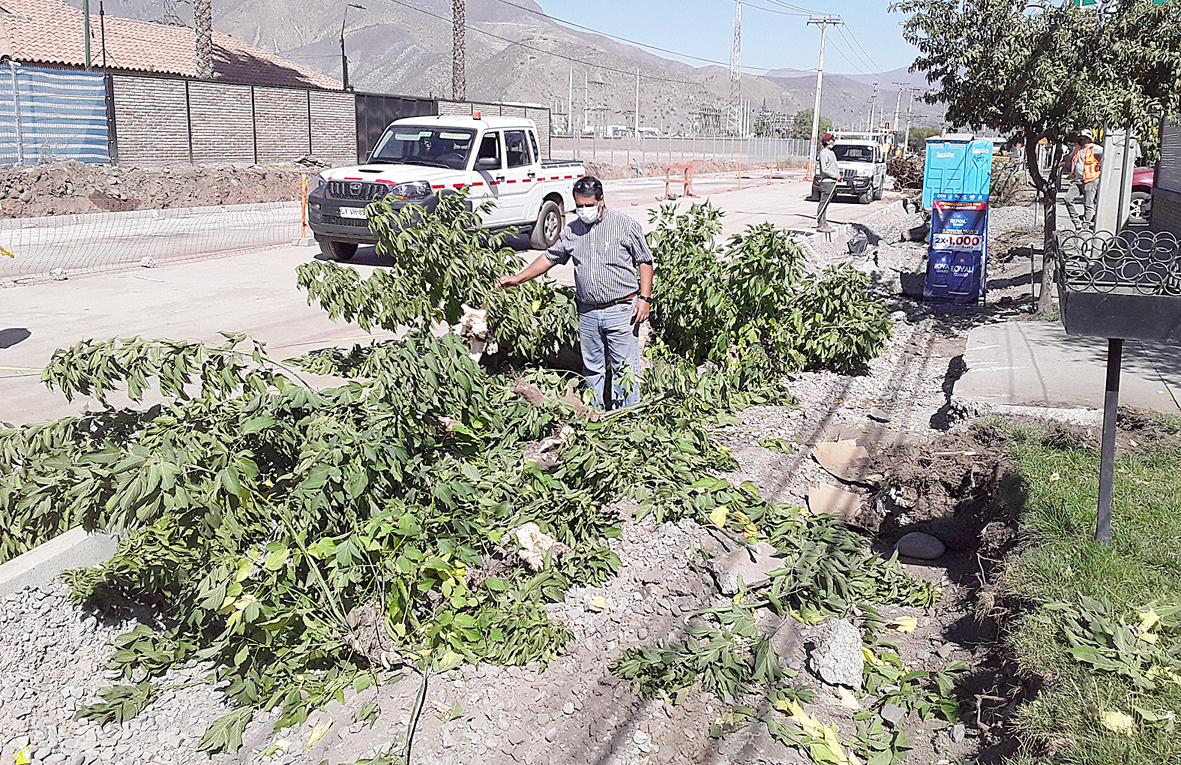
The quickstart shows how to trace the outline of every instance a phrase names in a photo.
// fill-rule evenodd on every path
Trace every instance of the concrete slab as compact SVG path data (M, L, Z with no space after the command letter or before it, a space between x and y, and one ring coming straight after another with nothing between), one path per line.
M1009 407L1041 407L1067 409L1102 409L1104 394L1107 342L1101 338L1068 336L1059 322L1013 321L977 327L969 332L963 358L967 370L955 384L952 399L953 405L971 412L1012 411ZM1128 340L1124 346L1120 399L1121 404L1169 414L1181 414L1181 348Z
M112 534L89 534L79 526L69 531L7 562L0 566L0 597L15 593L26 587L40 587L49 583L65 570L94 566L108 559L116 551L117 539Z

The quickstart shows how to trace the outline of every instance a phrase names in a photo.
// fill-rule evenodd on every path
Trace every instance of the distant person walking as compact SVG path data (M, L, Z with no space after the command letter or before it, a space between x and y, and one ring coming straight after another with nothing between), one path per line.
M500 277L495 288L514 287L542 275L555 265L574 261L575 292L579 317L580 344L586 382L592 393L594 407L603 409L607 400L617 409L640 402L640 354L638 337L640 325L648 319L653 285L653 258L638 222L623 213L606 208L602 183L594 177L586 176L576 181L573 187L577 218L565 227L556 243L517 275ZM604 389L608 358L610 362L613 386L610 397Z
M1071 185L1064 200L1075 231L1089 230L1093 231L1103 148L1093 142L1093 134L1091 130L1085 129L1080 132L1075 150L1063 163L1063 167L1071 167ZM1083 208L1081 220L1077 208L1080 196Z
M827 223L827 208L835 193L836 184L841 178L840 168L834 151L835 137L830 133L826 133L822 138L822 148L818 156L820 183L820 198L817 216L817 232L830 233L836 230Z

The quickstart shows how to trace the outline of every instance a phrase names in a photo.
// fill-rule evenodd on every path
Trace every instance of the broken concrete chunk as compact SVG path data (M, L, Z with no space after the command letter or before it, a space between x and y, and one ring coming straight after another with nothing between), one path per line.
M817 443L812 450L813 456L822 467L835 477L843 481L853 483L865 483L870 481L869 471L871 463L869 452L852 440Z
M756 589L770 584L770 572L782 567L783 560L775 557L776 551L770 544L763 542L752 548L741 548L715 558L710 561L710 569L723 595L732 596L738 593L742 587L749 589Z
M809 668L826 684L834 686L845 686L856 690L862 688L862 675L864 667L861 633L851 622L839 619L829 619L817 626L813 632L812 638L814 647L809 657Z
M886 703L881 709L879 714L884 721L892 727L897 727L905 716L906 710L894 704Z
M552 557L555 561L560 553L569 549L565 546L559 543L552 537L542 532L536 523L529 522L512 531L512 535L516 537L521 548L518 552L519 557L526 562L533 571L540 572L544 567L546 553L553 549Z
M958 743L963 742L966 733L966 729L964 723L958 723L951 727L949 735L953 742Z
M846 491L830 485L820 485L809 488L808 496L808 506L811 513L819 515L824 514L839 515L845 522L857 525L861 525L859 521L861 514L861 496L855 493Z
M946 550L944 543L934 536L921 532L910 532L897 541L895 548L899 556L908 557L920 560L933 560L942 556Z

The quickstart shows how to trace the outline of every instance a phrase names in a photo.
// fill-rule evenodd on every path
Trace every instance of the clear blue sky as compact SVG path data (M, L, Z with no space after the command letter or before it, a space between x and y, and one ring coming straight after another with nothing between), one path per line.
M816 69L820 29L806 24L809 12L843 17L845 38L830 26L825 71L848 73L886 71L911 64L917 51L902 40L900 14L888 12L888 0L798 0L744 0L742 60L745 71L772 68ZM546 13L605 33L723 63L729 62L735 0L537 0ZM659 55L699 66L705 63L655 51Z

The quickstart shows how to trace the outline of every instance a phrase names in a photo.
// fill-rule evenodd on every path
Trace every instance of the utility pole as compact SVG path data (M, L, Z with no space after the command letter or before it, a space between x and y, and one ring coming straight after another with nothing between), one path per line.
M733 41L730 62L730 104L729 127L736 134L740 134L742 129L741 106L741 20L742 0L736 0L736 9L733 28Z
M466 0L453 0L453 46L452 69L452 95L456 101L466 100L465 50L466 38L465 8Z
M84 58L85 68L88 72L92 67L90 37L91 39L90 23L89 0L83 0L83 6L82 10L83 16L84 48Z
M635 104L634 123L634 133L637 138L639 135L639 112L640 90L640 78L639 71L637 68L636 77Z
M352 3L346 3L342 20L342 25L339 42L341 47L342 67L342 78L343 90L350 91L348 67L348 61L345 49L345 40L344 36L347 19L347 12L349 8L364 9L364 6Z
M867 132L873 133L875 124L874 117L874 111L878 88L878 84L875 80L873 84L873 93L869 102L869 111L867 127Z
M588 126L589 93L589 77L588 72L584 72L584 109L583 113L584 119L583 132L585 132Z
M892 82L892 84L899 87L897 95L895 112L894 113L894 118L890 126L897 136L901 94L905 88L906 83L902 82Z
M909 153L909 136L911 125L911 120L914 88L908 88L909 96L907 115L905 136L903 146L904 156Z
M572 65L569 69L569 74L567 120L567 128L573 138L574 132L574 127L572 111L573 74Z
M821 103L823 71L824 56L827 24L839 25L844 24L840 16L825 16L823 17L810 17L807 25L818 25L821 30L821 36L817 74L817 79L814 104L809 156L805 180L812 180L817 153L817 143Z

